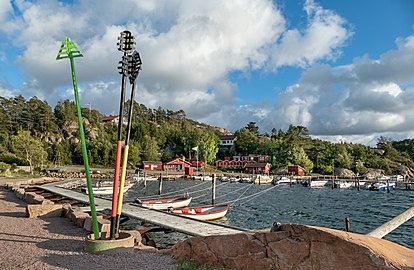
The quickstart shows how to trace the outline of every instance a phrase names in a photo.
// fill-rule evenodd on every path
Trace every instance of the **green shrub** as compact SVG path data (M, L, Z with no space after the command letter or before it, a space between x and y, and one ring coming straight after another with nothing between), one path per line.
M12 166L3 162L0 162L0 173L1 175L5 175L7 171L9 171L11 167Z

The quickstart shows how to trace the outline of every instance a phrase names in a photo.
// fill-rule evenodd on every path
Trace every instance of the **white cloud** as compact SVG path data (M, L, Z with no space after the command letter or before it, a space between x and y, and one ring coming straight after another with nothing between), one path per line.
M21 39L15 41L25 49L18 59L26 74L25 92L45 98L52 105L59 100L73 97L68 60L55 61L59 46L66 36L70 36L85 56L75 60L82 105L92 102L92 107L106 114L117 113L121 78L116 69L122 54L116 48L117 37L122 30L129 29L135 36L143 64L138 80L136 100L152 108L160 106L167 109L178 110L183 109L190 118L237 130L253 120L259 124L262 132L277 128L286 129L290 124L307 126L312 133L318 136L341 136L345 139L372 141L371 133L391 131L408 133L413 121L411 105L414 100L414 36L397 40L398 49L384 53L379 59L370 59L364 56L345 66L333 67L321 63L336 59L352 34L345 19L332 11L325 9L313 1L306 1L304 7L308 24L302 29L291 29L277 6L270 0L212 1L81 1L75 6L54 0L42 1L15 1L22 14L21 18L8 19L8 23L18 27ZM262 103L235 105L235 95L238 86L229 80L229 74L234 71L249 72L253 70L274 70L287 65L306 68L300 79L280 93L275 104Z
M307 126L311 133L321 138L328 138L335 141L339 138L348 138L356 142L371 144L375 143L374 134L379 137L382 133L394 138L404 139L410 134L414 123L414 109L412 105L414 101L414 74L410 71L414 70L413 58L414 48L411 44L413 35L407 38L398 40L398 49L386 52L377 59L370 59L366 56L355 60L352 64L346 66L332 67L325 65L316 65L305 71L298 83L287 88L279 97L267 119L269 124L266 129L269 130L273 127L281 127L285 129L290 124Z
M318 5L312 0L307 0L304 7L307 13L308 19L308 26L305 30L297 29L290 29L284 33L279 44L273 48L272 59L272 63L275 68L286 65L296 65L305 66L310 65L321 59L335 59L340 52L338 49L341 48L351 35L351 32L347 29L345 20L334 12L324 9Z

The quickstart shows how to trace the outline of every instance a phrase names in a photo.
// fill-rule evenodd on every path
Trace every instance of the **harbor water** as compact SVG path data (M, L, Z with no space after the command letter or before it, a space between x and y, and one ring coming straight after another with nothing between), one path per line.
M257 185L246 183L216 182L216 204L231 202L231 207L225 218L214 222L252 230L267 229L271 227L274 222L312 225L326 227L345 231L345 218L349 217L351 224L351 232L365 234L375 229L407 209L414 205L414 190L394 189L390 193L378 191L359 190L355 188L341 189L333 189L329 187L319 188L308 188L299 184L290 186L286 185L275 186L269 185ZM211 181L176 180L163 182L163 191L161 197L171 197L182 196L186 193L194 198L189 206L211 205ZM404 246L414 249L414 219L411 219L383 238ZM125 194L125 202L132 202L138 197L142 199L149 198L158 198L158 181L148 181L145 188L143 182L139 182Z

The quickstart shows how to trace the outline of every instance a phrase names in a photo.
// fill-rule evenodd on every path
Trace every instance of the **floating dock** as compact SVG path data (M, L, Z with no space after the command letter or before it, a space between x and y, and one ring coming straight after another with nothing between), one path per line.
M237 228L211 222L197 220L176 215L161 211L154 210L131 204L124 204L122 210L122 215L156 225L164 228L194 236L222 235L240 233L248 231L245 229ZM87 195L78 191L60 187L58 187L64 183L61 182L52 183L39 186L37 187L39 188L89 205L89 199ZM111 209L112 205L110 200L95 197L95 205L97 209Z

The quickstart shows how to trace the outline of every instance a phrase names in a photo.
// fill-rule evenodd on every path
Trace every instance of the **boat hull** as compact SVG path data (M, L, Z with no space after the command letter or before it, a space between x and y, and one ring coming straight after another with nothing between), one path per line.
M229 205L225 204L227 205L205 206L206 207L191 208L175 209L169 212L171 212L171 213L190 218L200 220L214 220L222 218L225 216L229 208Z
M113 186L104 186L102 187L92 187L93 194L96 195L109 195L113 194ZM134 184L127 184L129 185L125 185L123 191L124 193L128 191ZM87 194L89 194L88 190L87 188L83 188L82 191L83 191Z
M304 181L306 182L302 183L304 186L314 188L318 188L325 187L328 182L328 180L311 180L310 182L308 181Z
M157 200L142 200L136 199L136 202L142 206L143 207L151 209L160 210L166 210L169 208L178 208L185 207L189 205L192 199L192 197L187 197L189 198L173 198Z
M387 191L389 185L389 190L393 190L391 189L395 188L396 184L394 183L389 183L387 187L387 184L385 183L376 183L372 184L369 188L369 190L380 191Z

